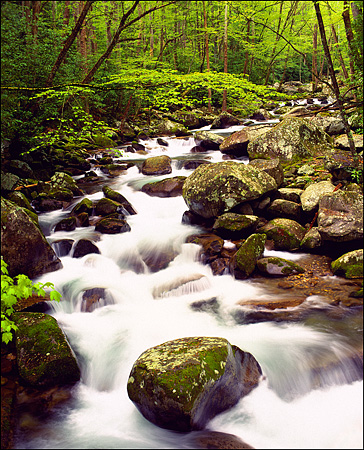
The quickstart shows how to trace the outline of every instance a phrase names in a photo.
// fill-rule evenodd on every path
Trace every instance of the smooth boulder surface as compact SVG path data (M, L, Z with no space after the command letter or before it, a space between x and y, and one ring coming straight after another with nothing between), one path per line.
M231 210L235 206L241 203L258 198L266 193L277 189L276 181L269 175L265 172L245 164L231 161L222 162L199 166L194 171L185 181L182 195L189 209L193 212L205 218L216 217Z
M218 337L186 337L167 342L147 350L139 357L132 367L127 386L128 395L141 413L145 418L160 427L183 432L203 429L211 418L235 405L241 397L247 395L259 382L262 373L259 364L252 355L229 343L226 339Z

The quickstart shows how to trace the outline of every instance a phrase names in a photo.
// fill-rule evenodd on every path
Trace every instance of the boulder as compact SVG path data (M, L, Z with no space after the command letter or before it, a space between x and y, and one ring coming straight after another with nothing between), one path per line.
M183 188L183 197L189 209L193 212L205 218L215 217L229 211L235 206L250 200L259 198L265 193L276 190L277 185L274 179L265 172L245 164L232 161L225 161L206 165L200 165L190 176L186 178Z
M93 213L93 203L90 199L86 198L84 198L72 208L71 213L73 215L78 215L85 212L90 215Z
M279 188L278 191L279 198L289 201L290 201L298 203L302 202L300 197L303 191L303 189L291 188Z
M145 175L159 175L168 174L172 172L171 162L171 158L166 155L157 156L148 158L144 161L142 165L141 172Z
M9 201L1 198L1 254L8 265L9 276L13 277L19 274L24 274L33 279L45 273L54 271L62 268L62 263L56 255L42 232L31 219L24 209Z
M266 173L274 178L276 182L278 187L282 185L284 178L284 173L283 168L278 158L269 160L261 159L256 159L249 162L250 165L258 169L266 172Z
M51 181L51 190L55 191L58 190L66 189L70 190L73 194L75 196L79 196L84 195L83 191L78 187L76 181L69 175L65 173L61 172L56 172L54 176L52 176Z
M99 254L101 253L97 246L92 242L87 239L81 239L75 244L73 254L73 258L80 258L88 254L93 253Z
M363 194L353 191L339 191L324 195L320 200L317 220L318 230L322 239L326 241L343 242L359 239L363 239Z
M363 249L359 249L346 253L331 263L331 268L335 275L342 276L348 279L357 278L363 278Z
M266 257L258 260L257 265L259 271L266 275L277 276L286 276L296 274L304 273L306 271L302 267L292 261L283 258L277 257Z
M104 234L115 234L119 233L128 232L131 230L130 225L123 219L109 217L105 217L97 223L94 230Z
M309 212L314 211L318 209L319 201L324 195L334 192L335 186L329 181L319 181L321 182L311 184L305 188L300 196L303 211Z
M76 226L76 217L72 216L67 218L66 218L57 223L54 230L55 232L60 231L71 231L75 230Z
M166 342L147 350L139 357L132 367L127 386L128 395L138 409L145 418L160 427L181 432L203 429L211 418L235 405L240 398L248 394L259 382L262 372L258 363L252 355L230 344L226 339L217 337L188 337Z
M342 122L341 118L333 116L323 115L320 113L310 119L312 123L321 128L330 136L343 134L345 131L344 123Z
M18 369L20 376L26 384L36 388L42 388L74 383L80 380L80 371L75 357L64 335L55 318L49 315L41 313L13 313L12 318L18 327L18 329L15 333L16 340L15 340Z
M339 147L338 148L349 152L350 148L347 135L343 134L338 136L335 139L335 147ZM357 153L363 151L363 136L364 135L360 134L353 133L353 138Z
M222 143L224 139L224 138L214 133L207 131L199 131L195 133L194 138L197 146L201 146L205 151L208 150L219 150L221 142Z
M272 128L268 125L263 126L255 126L247 127L241 130L237 131L233 133L229 136L224 139L220 145L220 150L222 153L232 155L236 157L247 156L247 150L249 142L259 136L265 133Z
M259 218L254 215L246 215L234 213L224 213L215 220L213 227L214 232L218 235L225 239L240 239L246 237L247 233L251 233L258 222Z
M146 193L151 196L164 197L174 197L182 195L182 190L184 182L186 178L185 176L177 176L175 177L167 178L163 180L145 184L142 188L142 192Z
M223 129L228 128L234 125L238 125L242 122L237 118L231 114L225 111L220 114L219 115L212 123L210 129Z
M230 262L230 271L236 278L243 279L248 277L251 275L255 268L257 260L261 258L263 254L266 240L266 235L262 234L252 234L239 248L233 257Z
M102 190L106 198L108 198L117 202L121 204L128 214L133 215L137 213L133 206L130 203L123 195L113 190L108 186L103 186Z
M266 233L267 239L274 241L274 250L294 250L299 248L302 240L305 235L306 231L299 223L293 220L284 218L275 218L270 221L259 229L259 233Z
M187 136L192 133L190 133L185 126L179 123L172 121L168 119L164 119L158 124L157 129L157 134L159 134L169 136L173 135L180 136Z
M287 118L262 135L259 136L249 143L248 148L248 152L250 159L258 159L256 158L271 159L278 158L282 161L300 160L303 157L329 154L333 152L333 147L330 136L306 119L298 118Z
M108 198L100 198L102 199L98 200L95 206L95 214L101 216L107 216L111 214L116 213L121 214L123 209L121 204L115 201Z
M291 219L299 222L301 218L301 214L302 210L301 205L298 203L282 199L276 199L267 207L267 212L270 217L274 217Z
M95 144L96 147L110 148L114 148L116 147L116 143L110 138L104 134L100 133L97 133L92 135L92 139Z
M320 248L322 244L322 241L321 236L318 230L318 227L313 227L307 232L301 242L300 246L302 249L311 250Z

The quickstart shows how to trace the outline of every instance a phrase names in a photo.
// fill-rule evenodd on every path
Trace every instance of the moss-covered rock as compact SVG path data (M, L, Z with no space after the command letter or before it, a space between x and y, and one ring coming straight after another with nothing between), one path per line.
M69 175L63 172L56 172L54 176L51 179L51 183L50 190L54 191L63 190L65 189L70 191L76 196L83 195L83 193L79 188L77 185L76 181Z
M264 171L275 179L278 187L282 185L284 178L284 173L283 168L278 158L269 160L261 159L257 159L250 161L250 165L260 170Z
M331 138L322 130L315 125L311 124L309 120L295 117L285 119L263 135L258 137L249 143L248 148L248 154L251 159L263 158L268 159L278 158L282 161L302 159L302 157L329 154L333 153L333 146Z
M363 249L359 249L346 253L331 263L331 268L335 275L343 276L350 279L353 278L359 278L363 277Z
M103 198L99 200L98 200L95 207L95 214L98 215L103 216L107 216L116 212L121 213L122 205L119 203L115 201L108 198Z
M224 213L216 219L213 226L213 230L220 236L225 239L235 239L246 238L245 234L252 231L258 222L259 219L258 216L233 213Z
M84 212L85 212L90 215L92 214L93 210L93 203L90 199L86 198L83 198L80 202L75 205L71 212L72 215L78 215Z
M94 142L97 147L110 148L112 148L116 147L116 144L112 139L105 135L100 133L99 133L91 135Z
M273 219L259 229L259 233L265 233L268 239L273 241L275 250L294 250L299 248L302 240L305 235L306 231L299 223L295 221L290 219L281 218Z
M171 162L171 158L166 155L159 155L161 156L149 157L143 162L141 170L144 175L159 175L168 174L172 172Z
M61 261L59 260L42 232L29 216L29 211L22 208L10 201L1 198L1 253L8 266L9 275L13 277L19 274L24 274L33 279L45 273L57 270L62 267Z
M116 191L115 191L108 186L103 186L102 190L106 198L108 198L115 201L116 202L120 203L123 207L128 213L128 214L133 215L137 213L133 206L130 203L124 196Z
M266 257L258 260L257 265L259 271L267 275L278 276L288 276L288 275L304 273L306 271L302 267L292 261L283 258L277 257Z
M56 320L52 317L46 314L38 313L13 313L12 318L18 327L18 329L15 334L16 338L16 349L19 374L26 384L39 388L48 387L63 384L69 384L77 382L80 378L80 371L73 353L65 337Z
M252 234L239 248L230 262L230 270L236 278L246 278L250 276L255 269L257 260L261 258L263 254L266 240L266 234Z
M154 347L144 352L133 365L127 385L128 395L145 418L160 427L179 431L188 431L202 429L210 419L219 413L235 405L241 397L247 394L258 384L261 374L261 369L258 363L252 355L230 344L226 339L217 337L191 337L173 340Z
M194 171L185 181L183 188L183 197L189 209L193 212L205 218L215 217L229 211L235 206L250 200L258 198L268 192L276 190L277 185L274 179L265 172L245 164L232 161L225 161L223 162L199 166Z

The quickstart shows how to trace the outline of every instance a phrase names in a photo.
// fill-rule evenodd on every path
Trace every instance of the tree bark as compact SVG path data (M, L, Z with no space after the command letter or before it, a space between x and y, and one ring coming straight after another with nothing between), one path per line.
M317 87L317 81L318 83L317 76L317 24L314 25L313 40L313 45L312 66L312 90L313 94L316 91Z
M54 78L60 66L65 59L66 55L78 34L80 30L87 13L91 6L94 0L86 2L82 11L71 33L67 39L50 73L46 82L47 87L51 86Z
M317 0L313 0L319 29L321 37L321 41L323 46L327 62L332 83L332 86L337 103L340 111L340 115L343 122L348 139L351 153L355 161L357 157L356 149L353 138L346 116L337 81L335 74L333 65L326 37L326 35L322 17L319 4Z
M228 4L226 0L225 5L225 10L224 31L224 52L223 50L224 58L224 73L227 73L227 27L228 19L227 21L228 15ZM227 107L227 90L225 89L224 88L223 92L222 111L226 111Z
M209 43L208 34L206 30L205 35L205 50L206 56L207 72L210 72L209 48ZM207 31L207 14L205 6L205 2L203 2L203 7L204 23L204 27ZM210 113L212 109L211 106L211 96L212 98L211 88L208 88L208 110Z
M91 82L96 72L99 68L106 60L110 55L118 42L121 32L128 27L139 20L146 15L158 9L163 8L172 4L176 2L174 1L151 8L140 15L136 18L127 22L128 18L132 15L136 8L139 3L139 0L135 0L133 4L127 12L122 17L118 28L114 36L112 41L106 50L83 80L82 83L87 83Z

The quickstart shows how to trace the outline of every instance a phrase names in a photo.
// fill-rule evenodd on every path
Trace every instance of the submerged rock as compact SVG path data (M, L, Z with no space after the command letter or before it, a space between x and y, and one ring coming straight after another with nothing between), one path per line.
M262 372L258 363L252 355L230 344L226 339L217 337L189 337L169 341L149 349L142 354L133 365L128 382L127 387L129 397L145 418L160 427L178 431L202 430L208 421L218 414L234 406L240 398L248 394L259 382Z
M263 273L267 275L278 276L286 276L294 274L304 273L306 271L302 267L292 261L283 258L277 257L267 257L258 259L257 264L258 269Z

